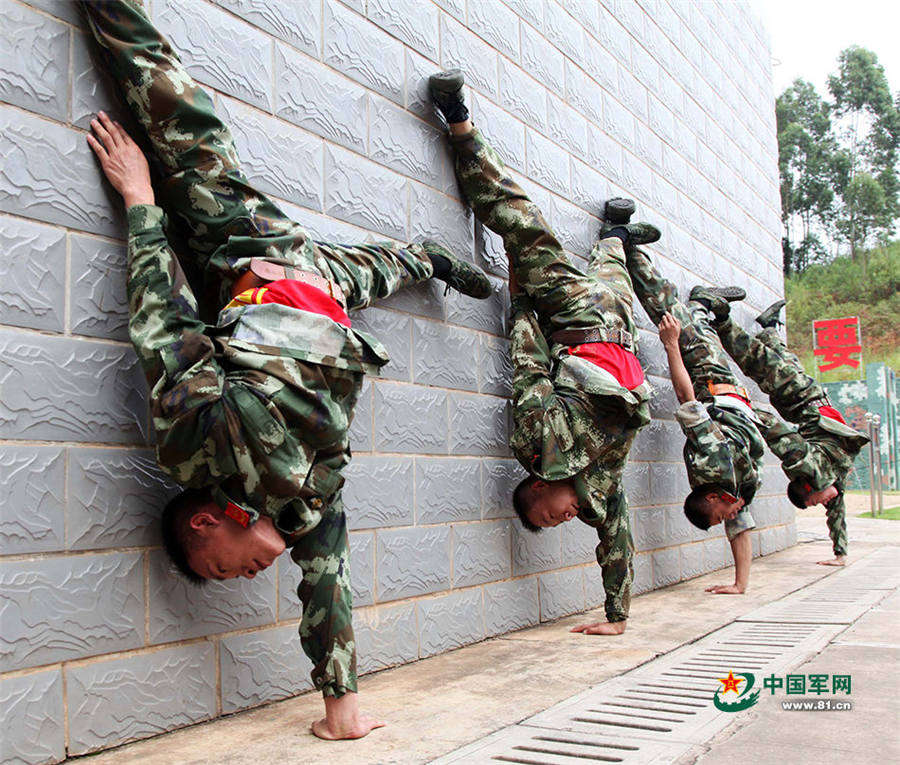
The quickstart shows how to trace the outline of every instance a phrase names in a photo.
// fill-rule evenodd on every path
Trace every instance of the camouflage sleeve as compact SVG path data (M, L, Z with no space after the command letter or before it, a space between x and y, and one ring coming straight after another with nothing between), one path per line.
M835 476L818 450L812 448L809 443L799 433L796 427L785 422L772 412L757 405L753 410L757 416L758 427L771 451L780 461L784 472L790 480L803 479L812 485L816 491L828 486L835 481Z
M675 416L689 443L685 457L690 485L694 488L703 484L717 484L734 491L736 490L732 456L732 446L719 426L711 417L705 405L696 400L683 403L675 412Z
M199 318L196 299L163 230L164 212L153 205L137 205L128 209L128 267L127 286L130 312L129 334L148 381L159 462L180 483L194 485L216 481L236 472L227 425L223 399L224 373L213 357L213 341L204 334L205 325Z

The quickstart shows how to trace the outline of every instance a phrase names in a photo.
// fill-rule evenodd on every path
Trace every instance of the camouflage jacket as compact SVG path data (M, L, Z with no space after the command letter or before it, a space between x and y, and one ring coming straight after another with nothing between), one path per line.
M527 299L519 294L512 301L511 357L513 369L512 392L514 427L510 442L514 454L526 470L546 480L562 480L574 476L590 465L618 467L627 453L634 434L649 421L649 387L646 382L633 391L620 385L610 373L594 364L568 353L566 346L556 345L552 352Z
M820 428L803 427L806 432L802 435L798 428L785 422L773 412L758 405L755 409L760 423L760 429L771 451L779 458L784 472L790 480L802 480L809 484L816 492L835 484L842 489L846 478L860 449L869 441L868 437L852 428L824 415L819 416Z
M732 407L726 402L702 402L693 400L682 404L676 412L675 416L686 437L683 453L689 481L692 488L707 484L715 484L744 499L747 506L751 503L760 484L759 471L764 452L764 444L756 425L738 404Z
M157 439L157 457L162 468L179 484L193 486L219 485L239 503L248 502L251 522L260 510L272 516L280 530L288 535L316 525L323 498L331 497L341 486L340 464L316 464L316 450L342 442L350 423L347 415L331 402L331 393L309 375L310 366L301 360L317 354L292 348L291 333L313 315L299 310L291 323L280 310L274 323L243 321L243 315L230 325L239 339L232 340L227 334L212 337L208 327L199 319L197 301L163 232L164 214L159 207L143 205L128 209L128 295L130 307L129 334L149 383L152 420ZM338 354L349 368L365 366L345 343ZM362 373L347 372L348 386L357 385ZM291 502L291 512L281 512Z

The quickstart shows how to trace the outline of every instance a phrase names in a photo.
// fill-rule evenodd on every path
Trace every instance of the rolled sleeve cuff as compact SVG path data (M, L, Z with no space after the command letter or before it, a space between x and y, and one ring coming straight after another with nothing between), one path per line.
M756 528L755 520L749 510L742 509L735 518L724 522L725 532L729 542L734 539L743 532Z
M161 207L154 205L144 204L130 206L126 212L127 217L128 231L130 236L135 236L143 233L160 229L163 227L165 220L165 214Z
M696 400L692 400L682 404L675 412L675 417L684 431L694 427L702 423L711 419L709 414L704 404Z

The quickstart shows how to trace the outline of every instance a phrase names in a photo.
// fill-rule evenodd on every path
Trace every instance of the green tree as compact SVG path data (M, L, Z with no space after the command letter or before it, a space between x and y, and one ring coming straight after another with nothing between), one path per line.
M835 158L837 147L832 133L829 107L818 94L811 83L798 79L776 100L776 118L779 153L779 166L784 233L783 242L783 265L786 274L802 270L826 253L816 231L824 226L831 214L834 201L835 168L840 165Z
M883 241L889 238L893 230L900 207L900 186L897 174L897 153L900 146L900 113L892 95L883 69L874 53L858 46L852 46L839 53L837 73L828 77L828 88L834 100L833 113L839 120L844 146L839 158L844 171L835 173L836 187L841 199L836 211L835 232L850 245L851 257L864 256L867 240L873 236Z

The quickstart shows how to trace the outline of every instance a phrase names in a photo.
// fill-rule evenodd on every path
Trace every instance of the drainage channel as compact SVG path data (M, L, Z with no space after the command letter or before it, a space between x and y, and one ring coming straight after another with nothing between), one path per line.
M735 719L734 713L719 711L713 704L713 693L722 687L719 679L733 672L753 674L760 689L765 675L783 674L807 661L854 621L891 592L883 583L895 580L900 567L896 561L900 548L878 551L840 572L750 613L703 638L564 701L540 713L434 761L431 765L518 763L525 765L584 765L588 762L611 763L670 763L711 738Z

